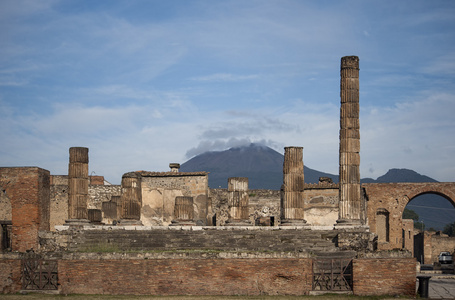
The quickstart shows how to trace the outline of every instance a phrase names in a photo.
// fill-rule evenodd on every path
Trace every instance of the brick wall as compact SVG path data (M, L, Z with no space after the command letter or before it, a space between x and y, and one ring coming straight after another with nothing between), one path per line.
M184 252L178 253L157 252L137 254L93 253L66 254L64 259L58 259L59 290L61 294L129 294L162 295L305 295L312 290L312 259L301 257L297 254L236 253ZM408 258L365 258L353 260L353 291L355 295L403 295L414 296L416 284L415 260ZM21 288L21 259L2 256L0 260L0 293L17 293Z
M381 250L385 250L398 249L402 248L402 214L406 205L414 198L419 195L426 193L433 193L441 195L448 199L453 203L455 200L455 183L450 182L444 183L375 183L361 184L368 199L368 224L372 232L377 233L377 221L378 211L385 210L389 213L389 241L381 243L377 246Z
M21 288L21 261L17 259L2 259L0 262L0 294L17 293Z
M311 259L170 259L150 259L146 260L60 260L59 265L59 281L61 285L61 292L65 294L75 293L84 294L136 294L169 295L245 295L278 294L300 295L307 294L311 288L311 281L312 263Z
M50 176L49 171L36 167L18 167L16 168L0 168L0 184L2 191L9 199L11 204L12 218L12 250L23 252L31 248L38 249L39 245L38 238L38 230L49 230L50 216Z
M414 258L382 259L381 258L375 259L368 258L370 259L355 259L353 262L353 291L355 295L405 295L414 296L416 289L416 262Z

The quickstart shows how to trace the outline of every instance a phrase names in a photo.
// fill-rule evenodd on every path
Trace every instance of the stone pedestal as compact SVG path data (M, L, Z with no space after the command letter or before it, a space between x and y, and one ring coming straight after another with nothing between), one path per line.
M248 226L252 224L249 220L249 206L248 183L248 178L244 177L232 177L228 179L228 198L229 214L229 218L226 223L227 226Z
M293 226L301 226L306 224L306 220L304 220L304 199L303 195L304 191L303 152L303 147L285 147L285 151L283 169L283 183L281 191L281 225L286 226L286 225Z
M68 192L68 220L65 221L65 225L85 225L89 223L87 205L89 195L88 194L88 187L89 183L88 168L89 159L88 154L89 149L84 147L70 147L69 152L68 183L69 187Z

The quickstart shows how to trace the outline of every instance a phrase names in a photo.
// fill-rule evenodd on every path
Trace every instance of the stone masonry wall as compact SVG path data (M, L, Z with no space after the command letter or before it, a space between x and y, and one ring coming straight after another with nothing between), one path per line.
M452 253L452 257L455 253L455 237L450 237L440 232L433 232L425 231L424 240L424 256L425 264L433 264L439 261L439 257L440 252L447 251Z
M64 175L51 175L50 198L50 208L51 212L50 219L50 226L51 230L55 230L55 226L64 224L68 217L68 176ZM120 196L121 192L121 185L100 185L100 180L96 181L92 180L94 184L90 184L88 192L89 194L89 200L87 204L88 209L98 209L102 210L102 202L109 202L113 196ZM104 213L102 222L109 224L108 219L104 217ZM102 176L91 176L90 178L98 179Z
M186 196L193 197L194 215L195 222L199 225L206 225L210 223L208 219L209 210L208 187L208 178L207 173L202 172L195 174L190 173L166 172L161 173L147 172L141 172L142 178L141 184L142 188L142 201L141 220L144 225L149 226L163 225L168 226L174 218L174 213L175 197L180 196Z
M338 195L339 193L337 184L306 184L303 195L305 203L304 214L308 225L317 226L334 226L338 217ZM249 214L251 224L257 224L266 219L274 218L274 226L280 225L280 191L274 190L249 190ZM210 189L210 195L213 213L216 214L216 222L218 226L223 225L228 217L227 193L227 189Z
M382 259L373 259L355 259L353 262L353 291L355 295L403 295L414 296L416 289L416 262L414 258Z

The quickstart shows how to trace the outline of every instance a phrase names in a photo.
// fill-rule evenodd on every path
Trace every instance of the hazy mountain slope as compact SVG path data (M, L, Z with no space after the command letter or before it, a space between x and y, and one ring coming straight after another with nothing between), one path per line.
M276 151L268 147L255 144L251 144L248 146L232 148L224 151L210 152L206 152L195 157L182 164L180 170L189 172L192 171L206 171L210 172L209 179L210 188L227 187L227 181L229 177L249 177L249 189L280 189L283 179L282 171L283 167L284 156ZM320 176L331 177L336 183L338 180L338 176L314 170L304 166L305 183L317 183Z

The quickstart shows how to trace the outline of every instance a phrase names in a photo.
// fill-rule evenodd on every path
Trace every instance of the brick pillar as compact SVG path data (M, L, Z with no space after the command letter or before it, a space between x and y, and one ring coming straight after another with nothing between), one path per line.
M11 233L11 247L12 251L24 252L31 249L39 250L39 241L38 232L41 230L46 231L50 231L50 175L49 171L35 167L14 167L12 168L0 168L0 192L5 194L3 196L11 202L11 222L12 226Z
M178 226L186 226L195 225L194 217L193 197L187 196L178 196L175 198L174 215L174 219L171 225Z
M249 216L249 206L248 183L248 178L244 177L232 177L228 179L228 199L229 215L229 219L226 223L226 225L233 226L246 226L250 225Z
M68 183L69 187L68 194L68 218L65 222L65 225L83 225L89 223L88 216L87 201L88 203L88 187L89 183L88 168L89 159L88 155L89 149L84 147L70 147L69 152Z
M283 183L281 191L281 225L305 225L307 220L304 220L304 200L303 196L304 192L304 182L303 147L285 147L285 151L283 169Z
M127 173L122 176L122 180L121 187L122 185L121 206L121 220L119 225L142 225L142 222L140 221L141 215L142 200L141 185L141 175L134 172L130 172L132 173Z
M359 169L360 163L359 103L359 58L356 56L346 56L341 59L341 65L340 96L341 100L340 117L339 174L339 218L336 225L361 225L362 214L361 210L363 207L360 186L360 173Z

